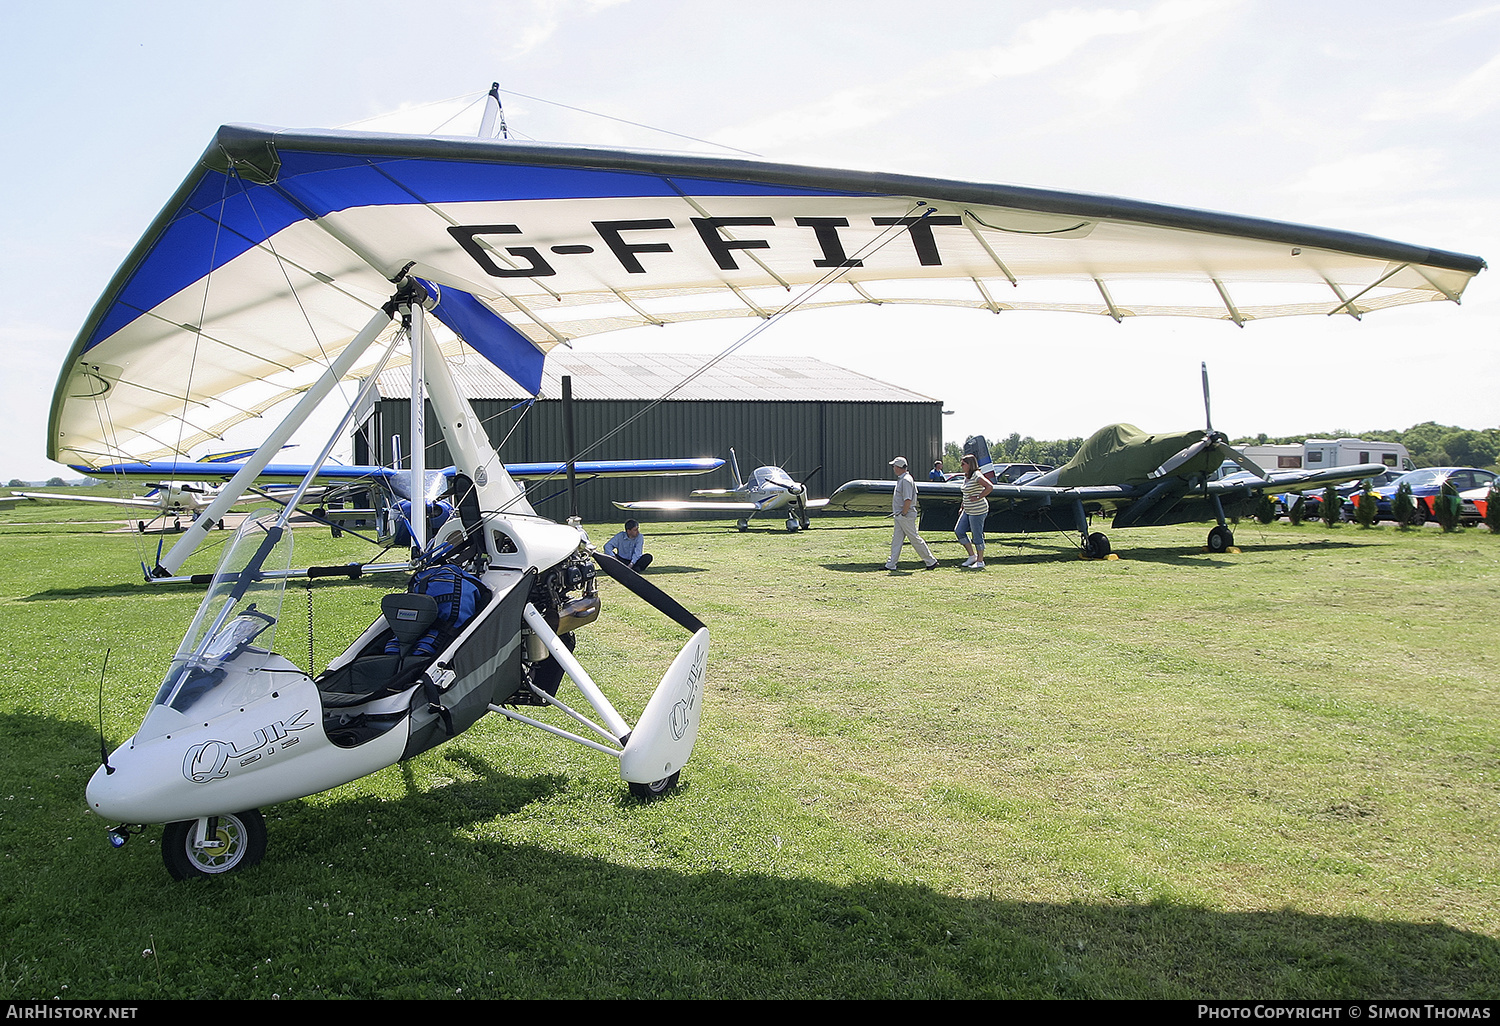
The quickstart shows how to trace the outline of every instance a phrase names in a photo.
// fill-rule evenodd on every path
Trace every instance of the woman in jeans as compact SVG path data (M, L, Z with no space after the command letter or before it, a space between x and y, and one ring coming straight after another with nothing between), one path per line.
M964 475L961 513L954 533L970 556L961 566L968 569L984 569L984 522L989 508L987 499L994 485L979 470L976 456L966 453L962 458L961 468Z

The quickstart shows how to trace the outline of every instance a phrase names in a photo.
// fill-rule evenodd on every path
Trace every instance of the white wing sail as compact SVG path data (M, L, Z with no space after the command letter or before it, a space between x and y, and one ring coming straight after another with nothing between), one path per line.
M436 292L443 352L476 351L535 393L547 349L570 340L631 327L863 303L938 304L988 310L1060 310L1108 316L1183 315L1245 321L1296 314L1362 314L1393 305L1458 298L1484 260L1343 232L1087 195L746 161L478 140L275 130L226 126L109 285L73 346L54 393L48 456L84 468L125 460L176 459L304 389L392 294L392 281L410 273Z

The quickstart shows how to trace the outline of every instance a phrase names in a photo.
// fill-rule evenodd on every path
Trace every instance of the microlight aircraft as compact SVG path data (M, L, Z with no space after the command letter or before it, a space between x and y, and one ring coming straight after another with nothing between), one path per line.
M168 576L217 514L234 502L341 379L366 381L334 435L344 430L399 349L412 381L411 475L424 477L423 394L428 395L456 467L457 517L428 542L424 517L413 517L414 542L429 567L466 569L489 595L424 664L410 634L431 612L418 595L388 595L382 614L316 677L273 652L281 586L268 570L290 564L286 511L249 518L236 535L138 730L91 777L87 800L120 841L142 824L167 823L163 856L174 875L218 874L258 861L267 841L258 807L329 789L441 744L489 711L544 728L613 758L634 793L669 791L694 749L705 691L709 632L694 615L595 549L581 525L550 523L532 510L459 390L450 359L486 359L536 394L547 349L603 331L716 317L777 318L794 310L862 303L942 303L983 310L1044 309L1124 316L1199 315L1237 322L1287 314L1364 314L1390 305L1459 297L1483 260L1348 233L1069 193L715 158L466 139L223 127L107 287L79 333L60 375L49 422L49 457L74 466L180 458L238 423L291 406L196 523L158 562ZM633 726L617 711L562 638L597 619L598 567L692 633ZM515 710L520 702L550 705L599 736L595 741ZM562 669L602 723L557 699Z
M697 518L734 518L741 533L747 530L749 519L758 514L785 511L787 532L809 528L808 510L826 507L828 499L808 499L806 483L797 481L780 466L765 466L757 468L748 479L742 480L734 451L731 447L730 464L734 485L732 489L694 489L691 498L682 500L647 500L612 503L619 509L637 514L650 513L670 515L684 515Z
M1228 437L1212 428L1206 363L1202 370L1206 425L1203 429L1151 435L1128 423L1109 424L1091 435L1068 464L1018 483L995 483L990 493L985 532L1030 533L1053 529L1076 529L1082 556L1093 559L1111 555L1109 536L1089 529L1091 515L1113 515L1113 528L1216 521L1207 538L1208 551L1222 554L1235 543L1226 517L1248 513L1257 497L1264 492L1292 492L1360 479L1382 471L1380 464L1268 473L1227 444ZM917 483L923 530L945 530L953 527L962 498L962 482ZM831 506L849 511L878 512L889 507L892 481L860 480L841 485L830 499ZM1215 473L1227 460L1248 472L1226 480L1212 480Z
M101 496L60 493L18 491L0 499L0 505L13 505L12 500L71 502L120 506L151 511L155 517L173 515L173 529L181 529L180 517L185 514L195 518L217 497L218 487L210 482L237 469L234 463L249 456L253 449L209 455L192 466L203 471L196 476L185 476L166 466L143 465L143 472L131 476L152 481L152 487L145 495L121 496ZM86 473L109 477L128 476L110 473L107 468L76 467ZM145 521L138 521L139 529L145 531Z

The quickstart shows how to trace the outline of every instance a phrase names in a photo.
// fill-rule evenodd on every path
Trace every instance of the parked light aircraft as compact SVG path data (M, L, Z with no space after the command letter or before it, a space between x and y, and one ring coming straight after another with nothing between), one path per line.
M205 472L197 477L186 478L165 466L138 475L154 482L152 489L145 495L123 496L102 496L62 493L15 491L0 500L0 505L10 506L15 504L12 500L77 502L121 506L152 511L154 515L191 515L194 519L217 497L218 488L209 481L235 472L237 462L246 458L254 451L249 449L211 455L191 466L203 468ZM107 470L79 466L72 468L93 476L109 477ZM174 529L180 529L180 520L174 520ZM137 524L144 531L146 522L142 521Z
M87 801L120 842L142 824L167 823L163 855L174 875L217 874L258 861L267 840L257 808L335 787L447 741L489 711L534 725L614 758L632 791L655 795L672 787L693 751L704 697L710 632L692 614L593 546L583 529L537 516L483 431L447 360L485 358L536 394L549 347L603 331L716 317L777 318L794 310L855 303L938 302L987 310L1053 309L1122 317L1173 313L1233 320L1315 312L1358 315L1394 304L1459 297L1483 260L1346 233L1078 194L736 160L483 140L224 127L132 251L84 323L60 373L49 424L48 456L82 466L179 458L240 422L291 407L159 565L169 573L342 379L366 381L334 435L344 431L398 349L409 362L412 391L411 475L425 481L424 392L454 459L457 514L428 544L425 517L413 517L414 542L431 565L473 572L490 595L430 659L411 662L410 630L431 611L402 593L316 677L274 653L274 629L284 627L274 567L290 566L288 513L249 517L236 536L141 725L91 777ZM597 619L599 568L692 633L633 725L620 715L563 637ZM579 723L578 734L513 708L519 702L547 704ZM562 669L594 712L588 717L547 690L562 677ZM1164 501L1150 491L1133 508Z
M1260 493L1297 491L1359 479L1381 471L1379 464L1268 473L1227 444L1227 436L1212 429L1207 373L1205 364L1202 371L1206 429L1151 435L1130 424L1109 424L1087 439L1070 463L1017 484L995 484L990 493L985 532L1028 533L1053 529L1078 531L1081 553L1087 558L1106 558L1112 550L1107 534L1089 531L1090 516L1113 515L1113 528L1216 521L1207 538L1209 551L1222 554L1235 543L1226 517L1249 514ZM923 530L952 529L962 498L962 483L917 483ZM889 509L893 482L862 480L843 484L830 499L832 506L850 511L881 512ZM1226 460L1243 467L1249 476L1235 475L1231 480L1211 480Z
M378 544L410 545L413 537L411 526L413 494L411 470L380 466L327 464L317 468L312 480L322 488L315 517L329 524L336 533L374 524ZM715 458L589 460L575 461L575 478L580 482L611 477L673 476L708 473L724 465L724 460ZM163 461L110 464L96 468L74 468L102 476L143 478L196 476L204 481L229 481L238 468L210 462ZM428 538L454 515L456 466L425 472L421 492L427 511ZM566 472L566 464L559 462L506 463L506 469L516 480L539 481L557 478ZM299 483L314 467L294 464L267 464L256 477L257 483L286 485ZM217 488L204 487L204 494L217 495ZM156 580L172 580L170 576L157 576Z
M634 513L655 513L685 515L697 518L735 518L737 528L742 532L748 530L748 520L757 514L785 511L787 531L809 528L808 510L826 507L828 499L808 499L806 482L796 482L781 466L758 467L748 478L742 480L734 450L730 448L730 465L735 488L693 490L691 498L683 500L648 500L612 503L619 509Z

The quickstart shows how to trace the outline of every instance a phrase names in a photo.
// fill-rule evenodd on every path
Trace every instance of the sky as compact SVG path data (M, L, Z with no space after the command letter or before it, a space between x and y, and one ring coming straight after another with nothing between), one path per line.
M475 99L499 80L507 123L516 139L734 155L737 149L779 161L1094 193L1325 226L1497 259L1500 205L1495 176L1500 123L1500 2L1181 0L1115 4L937 0L918 5L877 0L429 0L419 7L375 1L264 0L254 6L115 2L21 5L7 11L7 60L0 65L8 159L0 163L0 253L13 289L0 329L0 480L76 476L45 458L46 418L59 368L89 311L127 253L198 159L220 123L465 133L478 117ZM1187 318L1110 319L1069 314L888 307L800 312L758 336L742 353L813 355L944 401L944 437L1077 437L1118 419L1165 432L1203 424L1199 361L1209 364L1215 427L1235 435L1405 428L1429 420L1473 428L1500 426L1500 292L1491 269L1472 282L1461 305L1432 302L1353 318L1302 317L1235 325ZM580 350L719 352L756 323L724 321L590 336Z

